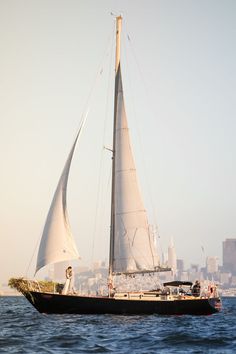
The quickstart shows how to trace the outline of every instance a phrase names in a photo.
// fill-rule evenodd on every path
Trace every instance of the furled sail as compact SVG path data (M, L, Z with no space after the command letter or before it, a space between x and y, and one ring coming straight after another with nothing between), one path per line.
M68 176L75 147L83 127L86 116L82 123L75 140L71 149L58 184L48 213L39 248L35 273L44 266L50 264L79 258L79 254L71 231L68 218L66 200Z
M114 206L113 217L114 229L113 233L112 268L113 273L129 273L148 270L155 270L159 264L159 258L154 243L153 237L150 233L146 214L140 192L138 184L135 165L131 147L126 115L124 102L121 71L119 64L116 75L115 100L115 133L114 155L115 159L114 174Z

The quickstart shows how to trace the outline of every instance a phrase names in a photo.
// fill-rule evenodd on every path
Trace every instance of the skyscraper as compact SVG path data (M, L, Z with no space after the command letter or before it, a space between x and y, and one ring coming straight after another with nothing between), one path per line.
M226 239L223 243L223 267L224 271L226 271L236 274L236 239Z
M171 267L173 276L175 276L177 271L177 262L175 249L173 241L173 239L172 238L169 246L168 249L168 266Z

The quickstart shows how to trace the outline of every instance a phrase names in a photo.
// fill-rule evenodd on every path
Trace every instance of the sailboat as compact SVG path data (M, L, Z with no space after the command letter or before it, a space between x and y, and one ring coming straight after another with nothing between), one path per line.
M37 286L35 281L29 282L26 290L21 291L27 299L40 313L55 314L154 314L169 315L181 315L185 314L198 315L208 315L219 311L221 301L216 291L210 295L193 295L190 290L183 292L182 287L193 285L189 282L171 282L164 284L162 289L155 289L144 291L116 291L113 280L115 276L123 275L132 276L139 274L151 273L171 270L167 267L161 266L154 240L150 232L146 211L144 207L138 182L134 159L132 151L124 102L120 57L120 45L122 17L118 16L116 20L116 44L114 112L112 164L111 203L110 239L108 279L108 290L106 295L83 295L79 293L67 294L56 290L52 291L46 291ZM46 220L37 257L36 272L47 265L80 258L70 227L67 212L66 195L69 172L75 148L82 131L83 121L75 139L56 189Z

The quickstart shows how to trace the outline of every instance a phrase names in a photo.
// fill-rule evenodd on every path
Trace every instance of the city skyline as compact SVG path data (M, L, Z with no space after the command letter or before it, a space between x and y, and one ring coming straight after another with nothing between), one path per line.
M167 266L172 268L171 275L173 277L180 280L181 278L181 273L185 274L185 273L190 271L194 269L198 271L201 271L205 269L206 274L214 274L218 273L220 269L225 274L231 273L232 277L236 277L236 246L236 238L232 238L226 239L222 242L222 261L220 264L218 256L213 256L205 255L205 259L202 264L193 263L187 264L184 259L179 258L175 251L175 248L173 240L171 240L166 253L162 256L163 261L163 265ZM76 272L77 275L84 272L89 271L94 271L97 269L103 268L108 270L108 259L96 259L92 264L79 263L75 261L65 261L57 263L48 267L41 272L42 276L41 278L50 279L61 282L63 282L65 277L65 269L71 264ZM1 285L5 287L8 283L2 283L0 286L1 291ZM188 280L190 279L181 279L183 280ZM233 245L233 248L229 247ZM227 259L229 254L229 260ZM229 276L227 274L226 278ZM227 248L224 246L227 245Z
M228 239L224 240L222 245L223 259L223 264L219 264L219 257L211 256L206 256L205 265L193 264L186 268L184 260L177 257L172 239L168 249L168 255L164 265L173 269L171 271L152 274L145 274L137 275L127 282L127 277L118 277L115 281L116 285L126 290L132 286L137 289L147 287L144 289L152 288L165 282L174 280L183 281L190 281L193 283L198 279L206 289L212 281L218 286L224 296L236 296L236 239ZM75 263L75 267L72 266L74 289L84 294L91 293L107 293L108 263L104 260L96 260L93 264L87 265L79 265ZM68 266L73 263L66 261L55 264L47 268L47 272L40 278L46 281L50 281L57 282L62 287L65 281L65 273ZM8 285L4 283L0 285L0 295L19 295L14 290L8 287Z

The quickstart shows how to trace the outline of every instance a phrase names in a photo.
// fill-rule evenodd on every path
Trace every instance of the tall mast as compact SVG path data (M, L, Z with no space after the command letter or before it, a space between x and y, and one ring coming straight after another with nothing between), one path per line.
M113 140L112 171L112 179L111 202L111 215L110 238L110 243L109 266L109 282L112 282L113 265L114 247L114 243L115 221L115 163L116 153L115 149L116 143L116 129L117 107L117 101L118 87L119 75L118 75L120 68L120 44L121 32L122 16L117 16L116 19L116 48L115 71L115 82L114 105L114 111L113 134Z

